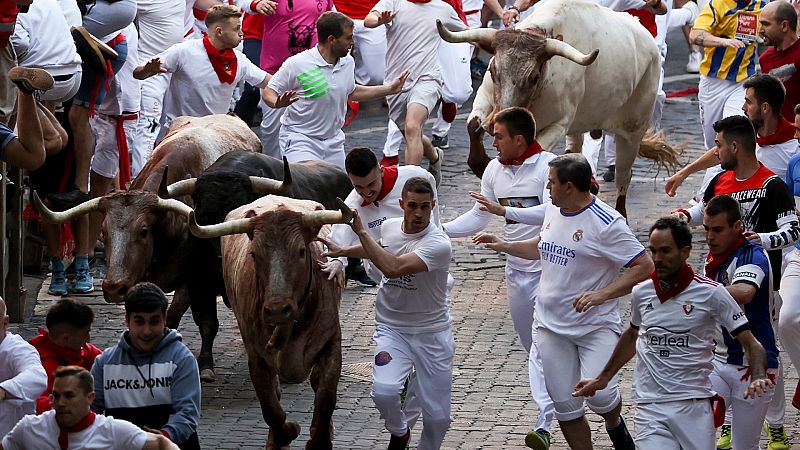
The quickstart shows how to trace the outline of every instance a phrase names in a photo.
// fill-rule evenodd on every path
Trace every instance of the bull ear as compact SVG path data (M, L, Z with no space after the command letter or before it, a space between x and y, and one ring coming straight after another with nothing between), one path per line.
M165 166L159 186L158 191L158 196L163 199L167 199L171 198L168 191L168 186L167 182L168 178L168 166Z
M250 209L245 214L245 218L250 219L257 216L257 214L254 210ZM254 233L253 228L250 228L246 233L250 241L252 241L254 237Z

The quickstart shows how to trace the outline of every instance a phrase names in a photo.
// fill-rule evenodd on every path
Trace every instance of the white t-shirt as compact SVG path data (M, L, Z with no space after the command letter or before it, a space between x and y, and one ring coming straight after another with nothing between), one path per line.
M621 330L617 299L611 300L582 313L576 312L572 304L573 300L585 291L598 290L608 285L620 276L620 270L641 256L645 251L620 214L594 196L592 203L578 212L566 214L552 204L547 204L539 249L541 257L542 271L535 314L538 325L552 331L568 336L579 336L601 328L610 328L619 333Z
M528 158L519 166L501 164L497 158L489 162L481 180L481 194L491 200L498 202L506 207L539 209L543 218L545 205L550 202L550 194L547 188L549 169L548 163L556 156L549 152L542 152ZM471 236L486 227L493 216L490 212L480 210L480 205L476 203L472 209L450 222L444 224L443 227L450 238ZM506 241L520 241L530 239L540 234L541 224L529 225L511 219L506 215L504 232ZM507 266L517 270L528 272L537 272L542 269L539 260L529 260L511 255L507 255Z
M355 90L355 60L349 55L339 59L335 65L327 63L316 46L287 58L267 85L279 94L292 90L296 90L299 100L286 108L281 118L282 127L292 132L301 133L322 140L332 138L341 132L346 112L348 96Z
M780 179L785 180L789 160L798 150L798 144L796 139L791 139L783 143L761 146L756 144L756 156L759 162L763 163L766 167L773 171Z
M233 84L222 83L215 72L204 47L202 39L195 39L176 44L158 55L162 67L172 74L170 84L164 100L164 124L168 124L178 116L202 117L210 115L227 113L235 86L242 80L255 86L260 84L268 74L247 59L243 53L234 49L237 59L237 70Z
M28 12L17 16L16 26L10 39L18 58L19 64L26 67L40 68L55 76L75 73L81 64L69 27L60 7L56 0L38 0L31 4Z
M707 398L713 396L712 387L709 376L713 368L712 360L715 344L714 339L720 326L726 327L735 336L739 331L748 328L748 321L743 311L723 286L705 277L696 274L686 290L662 303L656 294L654 283L650 278L633 287L631 306L631 325L639 328L639 337L636 344L637 357L632 392L633 401L645 403Z
M428 271L390 279L384 276L380 282L376 299L375 315L376 323L386 325L398 331L406 333L422 333L443 331L450 327L451 321L447 291L450 261L452 252L450 240L440 228L431 223L423 231L413 234L408 234L402 231L403 218L391 218L381 224L382 245L386 251L396 256L413 252L426 264Z
M441 39L436 28L436 19L441 20L445 27L451 30L463 30L467 27L459 18L453 7L440 0L432 0L426 3L414 3L407 0L380 0L372 9L377 12L390 11L396 14L393 20L385 25L387 32L387 50L385 60L386 66L384 79L388 82L395 79L405 70L409 70L410 74L403 89L405 91L411 89L420 78L431 78L441 80L438 61L438 50Z
M92 425L80 432L68 433L68 450L130 450L143 448L146 442L147 436L143 430L129 422L97 414ZM24 450L28 449L45 450L60 450L58 439L60 432L55 416L55 410L49 410L40 415L27 415L18 423L10 433L3 438L2 445L5 450Z
M38 351L20 336L8 332L0 344L0 387L9 394L9 398L0 402L0 436L4 436L25 414L35 414L35 401L47 387L47 375L42 365Z

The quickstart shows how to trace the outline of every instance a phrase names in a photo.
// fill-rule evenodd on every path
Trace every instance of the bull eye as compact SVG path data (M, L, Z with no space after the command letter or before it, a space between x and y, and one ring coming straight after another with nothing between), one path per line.
M148 236L149 232L149 231L148 227L144 226L139 230L139 234L140 238L145 238Z

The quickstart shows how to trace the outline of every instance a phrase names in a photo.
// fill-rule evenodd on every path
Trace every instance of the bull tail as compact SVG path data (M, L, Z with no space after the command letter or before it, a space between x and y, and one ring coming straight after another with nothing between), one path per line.
M664 130L655 131L652 127L645 134L639 146L638 153L639 156L652 160L656 169L656 177L659 175L662 168L666 170L668 174L673 173L678 169L679 163L679 159L685 148L685 143L670 143Z

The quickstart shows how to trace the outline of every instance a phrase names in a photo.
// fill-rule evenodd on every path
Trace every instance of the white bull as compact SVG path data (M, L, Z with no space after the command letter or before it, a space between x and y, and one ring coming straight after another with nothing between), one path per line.
M473 42L494 53L489 69L476 95L468 122L471 137L470 166L479 176L488 160L483 149L481 128L491 129L493 114L506 107L519 106L529 109L535 116L538 130L537 139L545 149L551 148L566 135L568 152L581 150L584 131L605 130L616 134L617 150L616 174L617 194L616 209L625 215L625 199L630 182L632 165L649 124L657 94L660 72L660 55L654 39L636 19L628 14L614 11L585 0L549 0L512 30L477 29L453 33L439 26L440 35L448 42Z

